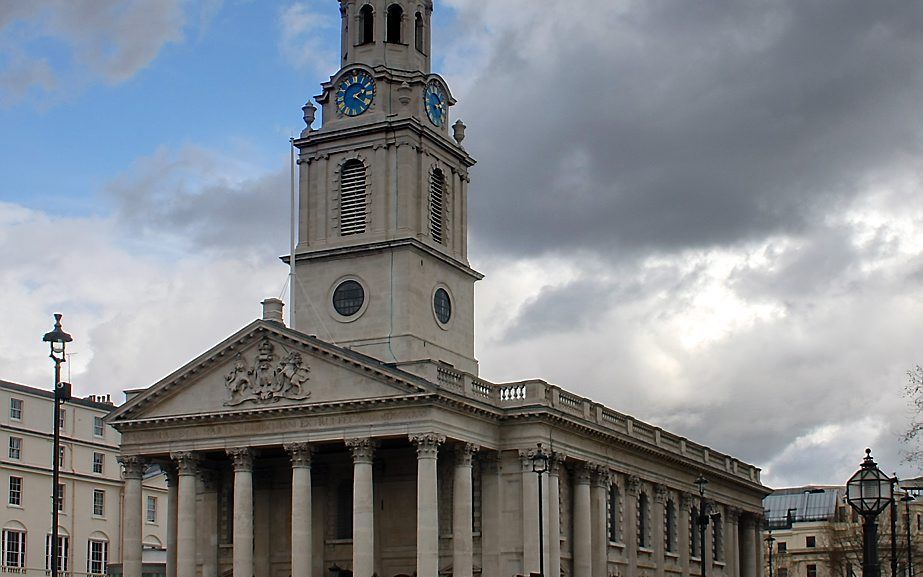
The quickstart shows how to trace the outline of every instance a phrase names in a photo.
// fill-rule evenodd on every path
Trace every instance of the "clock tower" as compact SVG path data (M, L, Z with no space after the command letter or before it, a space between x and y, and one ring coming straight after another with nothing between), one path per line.
M316 107L309 102L303 109L307 126L293 145L298 149L299 180L298 239L295 251L293 298L294 328L414 372L429 372L433 362L451 365L461 371L478 374L474 351L474 283L483 276L469 266L467 258L467 208L468 170L475 162L463 149L464 126L459 120L451 126L449 109L455 102L445 81L431 70L431 28L432 0L339 0L341 20L341 67L315 98L323 113L320 128L313 128Z

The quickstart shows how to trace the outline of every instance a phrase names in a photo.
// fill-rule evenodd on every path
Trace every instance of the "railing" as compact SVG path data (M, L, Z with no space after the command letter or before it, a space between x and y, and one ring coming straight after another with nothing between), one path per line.
M463 388L464 377L461 373L442 367L437 367L437 380L440 385L462 392Z
M509 386L501 387L498 389L500 401L521 400L526 398L527 394L527 389L525 384L518 384Z

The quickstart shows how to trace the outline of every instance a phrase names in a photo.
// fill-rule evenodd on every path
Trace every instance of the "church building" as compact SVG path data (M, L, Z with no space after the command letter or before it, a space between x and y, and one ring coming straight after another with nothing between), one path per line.
M760 532L764 488L758 468L541 380L495 384L479 377L474 345L474 284L483 276L469 265L467 253L467 199L473 160L464 148L465 126L450 117L453 95L444 79L431 71L433 0L339 0L341 23L340 68L315 99L323 112L319 128L313 127L317 108L309 102L303 110L306 127L294 144L298 151L297 243L294 248L290 326L286 326L279 299L264 300L262 316L149 388L130 392L128 401L108 418L121 433L125 486L122 556L124 577L141 577L143 515L140 471L144 463L156 463L169 472L167 577L509 577L540 572L551 577L758 577L762 568ZM703 541L698 519L708 519Z

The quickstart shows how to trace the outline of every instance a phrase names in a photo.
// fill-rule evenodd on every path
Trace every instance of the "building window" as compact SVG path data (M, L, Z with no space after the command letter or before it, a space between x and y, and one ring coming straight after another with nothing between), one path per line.
M806 536L806 547L809 548L815 548L816 546L816 537L814 536Z
M105 515L105 491L101 489L93 489L93 515L96 516L101 517Z
M343 482L337 487L336 504L336 539L351 539L353 528L353 488L352 483Z
M429 214L431 236L436 243L445 244L444 223L445 225L445 177L443 171L437 168L433 170L430 176L430 189L429 193L430 215Z
M9 437L9 459L20 460L22 455L22 438L16 437Z
M64 535L58 534L58 566L60 571L65 572L69 570L69 537ZM45 571L51 571L52 567L52 561L51 556L53 535L46 535L45 550Z
M621 509L622 505L621 494L619 486L613 483L609 488L608 511L608 538L610 542L621 542L621 519L622 513Z
M98 452L94 452L93 455L92 469L93 473L100 474L104 474L104 462L105 454Z
M638 520L637 524L638 536L638 546L644 548L650 547L650 542L648 537L649 529L649 499L646 493L642 491L638 497Z
M97 437L104 437L105 435L104 423L103 418L98 416L94 416L94 429L93 434Z
M108 540L88 540L87 571L89 574L99 575L105 574L108 564Z
M59 410L58 422L60 430L65 428L66 418L66 413L65 409L61 408Z
M387 11L387 25L386 42L400 44L402 41L402 37L401 32L403 16L403 10L399 4L392 4Z
M676 548L676 509L674 501L671 499L666 502L665 513L665 541L664 545L667 552L674 552Z
M360 35L358 44L366 44L374 42L374 13L371 5L366 4L359 10L359 21L360 19L359 31Z
M63 468L65 465L65 447L61 446L58 451L58 466Z
M807 577L817 577L817 565L815 564L807 564Z
M780 553L785 553L787 550L787 543L781 541L777 543L777 552Z
M12 398L10 400L10 419L19 421L22 419L23 403L22 399Z
M22 505L22 493L23 477L9 476L9 505L20 506Z
M146 502L146 519L148 523L156 523L157 519L157 498L153 496L148 496Z
M57 502L57 506L58 512L64 512L65 504L65 491L66 487L64 483L59 483L58 486Z
M713 559L716 561L724 561L724 536L723 517L719 514L711 517L712 521L712 549Z
M352 159L342 165L341 174L340 217L340 235L344 236L364 233L366 229L367 207L366 180L366 167L360 160Z
M25 568L26 542L26 532L21 530L8 529L4 529L2 533L3 539L3 549L2 554L4 567L21 568Z
M422 53L424 52L424 23L423 16L418 11L415 16L415 46L416 50Z
M697 507L693 506L690 512L690 520L689 525L691 556L698 559L701 555L701 534L699 530L699 511Z

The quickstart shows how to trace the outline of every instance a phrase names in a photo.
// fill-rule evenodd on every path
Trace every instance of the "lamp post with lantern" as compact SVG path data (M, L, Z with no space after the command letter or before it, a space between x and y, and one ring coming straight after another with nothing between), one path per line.
M700 496L700 505L696 521L699 531L701 566L701 577L706 577L707 550L706 543L706 531L709 521L709 517L707 509L707 503L705 499L705 488L709 481L704 476L700 475L694 482L698 487L698 491Z
M43 335L43 342L48 342L50 346L50 357L53 361L55 366L54 386L53 432L52 473L52 505L51 568L51 577L59 577L60 565L59 524L59 508L60 496L59 492L60 462L60 425L61 403L71 398L71 384L61 381L61 364L66 362L66 344L73 341L72 336L62 330L60 313L54 314L55 322L53 330Z
M880 577L880 567L878 553L878 532L877 517L893 500L892 479L882 472L872 458L870 449L866 449L866 455L859 470L847 481L847 500L850 506L863 517L863 577Z
M540 577L544 577L544 548L543 505L542 475L548 471L549 465L549 456L544 450L541 443L537 443L537 450L533 452L532 459L532 469L538 476L538 517L539 539L539 573Z

